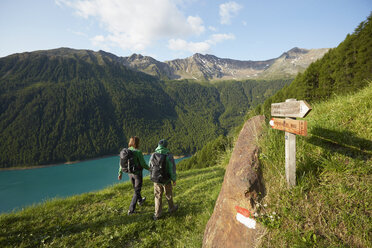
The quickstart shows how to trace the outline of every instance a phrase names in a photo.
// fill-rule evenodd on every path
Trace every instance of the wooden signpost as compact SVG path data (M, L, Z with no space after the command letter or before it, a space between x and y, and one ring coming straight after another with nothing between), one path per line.
M286 102L278 103L273 103L271 106L271 115L274 116L287 117L286 119L282 119L276 118L271 119L270 124L272 128L280 130L285 131L285 163L286 179L289 186L296 186L296 134L306 136L307 134L307 122L302 120L296 120L296 118L302 118L306 116L311 110L310 105L305 101L298 101L295 99L287 99Z
M270 124L272 127L272 128L291 133L304 136L307 136L307 122L303 120L286 119L272 118L270 122Z
M305 101L301 100L302 101L298 101L295 99L287 99L286 102L276 103L271 104L271 115L274 116L285 117L300 118L304 118L311 110L311 108L309 104Z

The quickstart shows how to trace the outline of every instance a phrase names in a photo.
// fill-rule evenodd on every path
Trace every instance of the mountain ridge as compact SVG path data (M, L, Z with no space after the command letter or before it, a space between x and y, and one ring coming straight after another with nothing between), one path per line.
M223 80L265 79L290 78L294 78L299 72L303 72L311 63L323 57L324 54L328 52L329 48L311 49L307 49L295 47L283 53L277 58L259 61L247 60L239 60L227 58L220 58L214 55L196 53L191 56L181 59L177 59L161 62L151 57L135 53L129 56L123 57L101 50L97 51L81 49L76 49L64 47L54 49L12 54L6 57L24 57L32 53L37 53L41 55L53 55L73 58L78 54L88 62L92 59L99 59L98 63L102 65L108 62L119 62L129 69L145 73L161 79L175 80L189 79L202 81Z
M102 51L80 50L62 48L53 50L16 54L0 59L0 168L21 166L50 164L98 157L110 154L117 154L121 147L127 143L129 137L136 135L146 141L141 144L142 151L149 153L161 138L166 138L170 143L170 149L177 155L193 153L202 147L206 142L226 133L243 120L245 114L251 106L256 106L291 80L250 80L230 82L207 83L196 82L192 80L162 80L157 77L130 68L122 64L118 56ZM144 57L135 55L130 59L144 61ZM150 63L155 62L150 58L146 58Z
M163 62L158 61L150 57L134 54L128 57L121 57L121 62L132 69L141 71L157 77L171 79L191 79L204 81L217 80L229 80L283 78L294 78L299 72L303 72L311 63L321 58L329 50L328 48L312 49L306 49L295 47L276 58L261 61L245 60L238 60L227 58L220 58L214 55L197 53L189 57L182 59L176 59Z

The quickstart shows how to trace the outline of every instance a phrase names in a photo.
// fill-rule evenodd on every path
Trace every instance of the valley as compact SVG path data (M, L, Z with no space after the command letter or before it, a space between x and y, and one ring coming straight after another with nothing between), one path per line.
M267 98L292 81L292 79L240 80L205 82L185 79L179 80L165 80L124 66L114 54L62 48L57 49L16 54L0 59L0 146L1 150L0 163L1 168L33 166L68 162L99 157L118 153L121 147L125 147L129 136L141 136L143 152L150 153L161 138L170 140L170 147L176 155L190 155L202 148L205 143L228 133L242 122L249 109L263 102Z

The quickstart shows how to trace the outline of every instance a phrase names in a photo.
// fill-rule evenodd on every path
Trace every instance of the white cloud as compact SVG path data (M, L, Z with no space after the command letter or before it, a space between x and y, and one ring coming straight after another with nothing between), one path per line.
M170 39L168 43L168 47L172 50L179 51L186 51L194 53L206 53L210 50L211 46L221 42L225 40L231 40L236 38L233 34L215 34L210 37L210 39L200 42L187 42L186 40L180 39Z
M188 24L190 25L192 29L195 34L200 34L204 32L205 31L205 27L203 26L203 22L201 18L199 17L197 17L189 16L187 19Z
M240 10L242 9L242 5L240 5L237 3L233 1L231 1L220 5L219 7L220 21L221 24L231 24L231 18L237 15Z
M202 34L205 30L202 19L197 16L191 16L185 17L183 13L178 9L177 1L167 0L67 0L55 0L56 4L60 6L67 6L73 8L76 12L76 14L84 18L95 18L99 23L109 34L105 37L99 35L91 39L94 45L104 44L112 46L118 46L125 50L136 51L142 51L147 47L157 40L164 38L179 37L185 37Z
M210 44L209 44L206 42L188 42L182 39L170 39L168 45L168 46L171 50L180 51L188 51L194 53L203 53L207 52L210 48Z
M213 44L213 45L221 42L225 40L231 40L235 39L235 36L232 34L215 34L213 35L212 35L210 39L209 38L208 43Z
M218 31L217 30L217 28L213 26L208 26L208 29L214 32Z

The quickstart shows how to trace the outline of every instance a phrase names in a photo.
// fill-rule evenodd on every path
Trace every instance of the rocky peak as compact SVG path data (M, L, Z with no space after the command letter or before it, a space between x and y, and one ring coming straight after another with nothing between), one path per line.
M280 57L285 57L287 59L293 59L297 57L303 55L301 54L305 54L309 53L310 50L300 48L296 47L282 54Z
M253 61L249 60L245 61L225 58L220 58L213 55L196 53L193 55L184 59L179 59L163 62L157 61L151 57L134 54L129 57L122 58L123 64L133 69L163 78L176 79L185 79L208 80L223 79L227 80L232 79L239 79L281 77L294 77L298 72L302 71L309 65L316 60L322 57L329 49L306 49L294 47L277 58L263 61Z
M144 55L134 53L134 54L130 55L132 56L126 57L127 61L128 61L135 62L133 61L139 62L148 61L155 62L156 60L151 57L147 56L142 56Z
M128 57L128 60L134 61L135 60L143 59L143 56L141 54L137 54L136 53L132 54L132 55Z
M304 54L310 52L308 51L310 50L301 48L295 47L293 48L287 52L290 53L295 53L299 54L302 53Z
M208 54L202 55L204 54L197 53L193 55L192 58L198 60L202 60L215 61L219 59L216 56Z
M122 57L121 60L124 65L137 70L142 70L149 66L154 65L163 64L163 63L158 61L151 57L147 56L143 56L143 55L135 53L128 57Z

